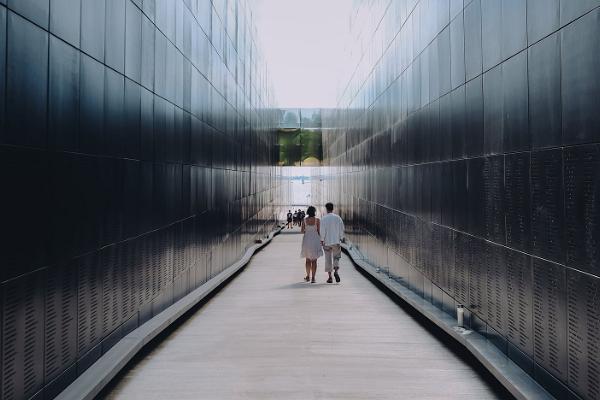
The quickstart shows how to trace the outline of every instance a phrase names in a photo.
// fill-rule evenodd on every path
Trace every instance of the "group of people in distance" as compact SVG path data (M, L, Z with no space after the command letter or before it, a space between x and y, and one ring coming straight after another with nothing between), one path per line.
M316 283L317 259L323 256L325 257L325 271L328 275L327 283L333 283L334 277L338 284L341 280L339 273L339 261L341 257L341 243L344 242L344 225L341 217L333 212L334 207L332 203L325 204L326 214L320 219L316 217L316 208L313 206L308 207L306 212L307 216L301 220L301 232L303 236L301 248L301 257L305 259L305 263L306 275L304 279L307 282Z
M293 212L293 214L291 210L288 210L287 217L287 223L286 225L288 229L292 229L294 225L295 226L300 226L303 219L305 218L306 214L303 210L298 209Z

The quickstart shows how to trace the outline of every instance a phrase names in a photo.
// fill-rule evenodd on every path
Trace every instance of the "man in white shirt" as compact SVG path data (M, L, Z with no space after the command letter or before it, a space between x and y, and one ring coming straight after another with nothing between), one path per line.
M327 212L327 214L321 218L320 229L321 243L323 247L325 259L325 270L329 275L328 283L332 283L332 269L333 271L336 282L340 283L340 277L338 272L339 268L339 261L341 257L341 243L344 238L344 225L342 220L337 214L333 213L333 204L329 202L325 205Z

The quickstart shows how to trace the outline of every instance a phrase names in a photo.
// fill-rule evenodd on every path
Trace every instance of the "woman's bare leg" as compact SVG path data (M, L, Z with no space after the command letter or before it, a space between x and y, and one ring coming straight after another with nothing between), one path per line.
M308 259L305 260L305 265L306 275L305 280L308 281L310 280L311 268L311 261Z
M311 262L312 278L313 283L316 279L317 261L318 260L312 260Z

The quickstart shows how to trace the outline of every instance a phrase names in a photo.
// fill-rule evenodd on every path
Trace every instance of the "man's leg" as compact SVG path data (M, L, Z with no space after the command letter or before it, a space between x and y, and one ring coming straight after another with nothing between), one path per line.
M339 283L341 279L338 272L339 268L339 263L341 256L341 245L338 244L330 247L332 247L331 251L332 253L333 262L334 276L337 282Z
M332 252L332 247L330 246L323 246L324 255L325 261L325 272L327 272L329 276L327 282L330 283L332 282Z

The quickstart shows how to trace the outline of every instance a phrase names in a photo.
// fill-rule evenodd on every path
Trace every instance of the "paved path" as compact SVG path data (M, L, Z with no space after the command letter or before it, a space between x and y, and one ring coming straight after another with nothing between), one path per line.
M299 255L301 235L295 234L282 234L256 256L242 273L147 355L117 383L108 397L112 399L338 399L489 399L498 397L491 387L466 363L448 349L356 270L345 255L342 259L341 270L342 284L326 284L321 259L317 284L303 283L304 267Z

